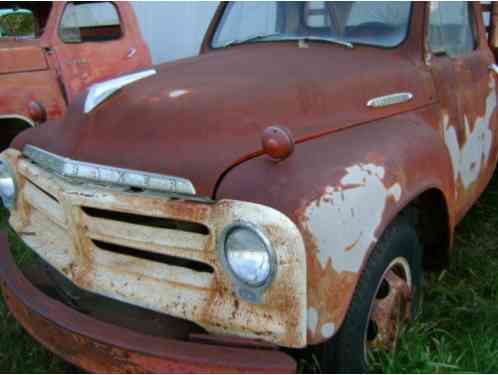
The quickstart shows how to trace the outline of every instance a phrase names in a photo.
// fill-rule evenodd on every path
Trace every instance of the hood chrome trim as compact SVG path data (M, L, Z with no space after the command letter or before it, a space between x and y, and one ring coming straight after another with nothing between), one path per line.
M409 92L401 92L399 93L394 93L389 95L377 97L370 99L367 103L367 107L379 108L402 103L407 102L413 99L414 95Z
M93 84L90 88L84 104L84 113L88 113L90 112L113 94L120 89L132 83L150 76L157 74L156 69L149 69L143 71L123 76L99 83Z
M139 171L113 167L73 160L56 155L31 145L26 145L23 150L23 155L41 167L50 171L61 177L65 178L89 181L97 183L115 185L138 188L148 190L181 194L190 195L195 195L196 191L191 181L183 178Z

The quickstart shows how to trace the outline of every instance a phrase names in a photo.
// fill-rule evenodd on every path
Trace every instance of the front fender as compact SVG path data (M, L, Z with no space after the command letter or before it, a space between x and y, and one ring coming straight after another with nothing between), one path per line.
M288 215L299 227L306 245L308 284L308 344L320 343L334 335L340 327L345 317L362 270L370 253L386 227L401 210L423 192L435 188L441 191L446 198L448 207L454 207L452 193L454 185L450 159L438 124L435 107L431 107L358 126L297 144L294 153L286 160L277 163L263 156L248 161L229 172L220 184L216 198L230 198L254 202L270 206ZM454 210L450 210L450 228L454 220Z

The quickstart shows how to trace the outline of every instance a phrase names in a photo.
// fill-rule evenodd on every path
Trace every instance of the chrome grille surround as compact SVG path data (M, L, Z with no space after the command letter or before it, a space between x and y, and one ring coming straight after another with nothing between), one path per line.
M189 180L183 178L139 171L113 167L73 160L56 155L31 145L26 145L23 150L23 155L41 167L50 171L61 177L70 179L91 181L97 183L131 187L164 192L169 192L178 194L195 195L196 193L194 186Z

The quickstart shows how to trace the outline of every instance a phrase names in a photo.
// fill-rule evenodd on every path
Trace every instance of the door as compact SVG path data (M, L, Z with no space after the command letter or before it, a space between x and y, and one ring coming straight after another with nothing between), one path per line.
M148 51L142 41L131 6L107 1L98 1L96 2L68 2L64 8L58 25L57 40L53 47L59 63L69 101L91 84L150 66L150 57Z
M482 192L491 177L496 160L496 146L495 137L497 126L495 111L496 103L495 75L490 71L489 66L494 63L492 54L480 31L483 30L481 15L477 4L461 1L453 2L433 2L430 7L428 26L428 46L431 53L430 62L438 91L441 107L441 123L444 139L450 155L455 183L454 196L457 208L457 216L461 218Z

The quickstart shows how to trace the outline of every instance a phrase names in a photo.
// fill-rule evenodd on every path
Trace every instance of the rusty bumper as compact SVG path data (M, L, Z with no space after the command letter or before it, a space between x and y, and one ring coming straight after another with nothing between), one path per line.
M208 336L196 341L183 341L149 335L102 321L74 309L59 301L48 296L34 285L17 266L10 253L7 235L0 232L0 280L6 303L11 312L30 334L52 351L77 366L88 371L101 373L116 372L157 372L161 373L176 372L274 372L294 372L297 364L291 357L273 347L248 342L244 340L220 339L211 340Z

